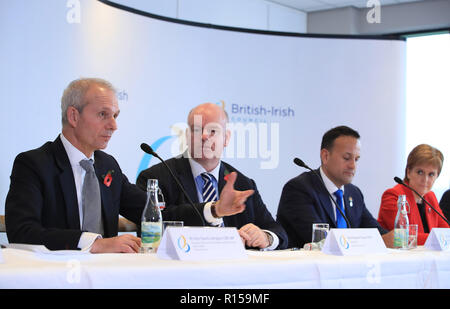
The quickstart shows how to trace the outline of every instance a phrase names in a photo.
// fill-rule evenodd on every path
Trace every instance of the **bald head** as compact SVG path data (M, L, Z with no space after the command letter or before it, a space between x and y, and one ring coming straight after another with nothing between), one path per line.
M224 109L218 105L216 104L207 102L199 105L195 107L189 112L188 116L187 121L189 125L193 122L193 119L194 115L206 115L206 114L210 115L215 114L221 120L225 121L225 123L227 123L229 119L228 120L228 115Z
M226 126L228 119L227 114L223 108L213 103L204 103L193 108L188 115L188 123L189 129L187 132L187 137L190 155L193 159L199 163L208 171L214 169L220 161L224 149L227 145L230 137L230 132L226 130Z

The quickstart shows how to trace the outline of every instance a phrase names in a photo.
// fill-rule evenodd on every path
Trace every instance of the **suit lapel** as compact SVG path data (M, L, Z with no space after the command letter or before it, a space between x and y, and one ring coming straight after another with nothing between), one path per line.
M219 172L218 187L219 191L219 195L226 183L225 178L224 180L225 175L227 175L232 172L228 170L227 170L224 164L221 161L221 166Z
M226 168L222 161L220 163L221 165L219 171L219 179L217 180L218 182L218 194L220 197L220 193L221 193L224 186L225 186L226 182L224 178L224 175L230 173L230 171L226 170ZM236 218L236 216L225 216L227 217L223 217L223 222L224 226L230 226L231 222L229 221L233 218L230 217L233 217L234 221Z
M324 184L315 176L313 176L314 178L315 186L320 189L318 192L319 199L325 212L329 218L329 222L333 222L333 226L329 227L331 228L331 227L335 228L336 224L335 211L327 191ZM316 172L320 177L320 170L318 169L317 168Z
M66 210L66 218L68 225L68 229L80 229L80 223L78 203L76 189L73 172L67 154L61 141L59 135L58 138L54 141L52 145L52 149L54 154L56 163L61 172L59 175L59 180L61 187L65 204Z
M191 200L195 203L199 202L197 191L195 183L189 162L190 161L186 158L182 157L181 158L177 160L176 170L176 174L177 173L181 183L186 191Z
M221 166L219 172L218 186L219 190L219 197L226 183L225 176L229 174L235 170L229 168L229 164L227 167L221 160ZM239 226L239 218L243 218L245 211L243 213L235 214L237 215L223 217L224 226ZM234 186L236 190L236 181Z
M353 226L352 218L353 216L353 210L354 202L355 202L352 196L351 190L346 187L344 191L344 196L343 196L345 208L345 214L350 224Z
M333 222L333 226L331 227L335 228L336 226L335 212L332 203L328 194L322 190L321 191L319 194L319 198L326 213L329 218L329 222Z

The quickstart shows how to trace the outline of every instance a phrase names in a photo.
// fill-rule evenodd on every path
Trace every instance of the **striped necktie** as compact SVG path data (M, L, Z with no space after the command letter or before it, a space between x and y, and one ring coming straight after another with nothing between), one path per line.
M202 197L203 195L203 202L208 202L215 201L218 199L217 192L213 183L213 177L211 174L207 173L202 173L201 176L204 181L203 190Z

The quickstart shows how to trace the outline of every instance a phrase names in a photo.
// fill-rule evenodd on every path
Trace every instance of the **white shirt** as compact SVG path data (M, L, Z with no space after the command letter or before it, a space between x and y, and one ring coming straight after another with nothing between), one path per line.
M197 190L198 200L203 203L203 196L202 192L203 188L200 188L197 181L197 177L206 172L210 174L215 177L216 182L214 183L216 190L217 194L219 194L218 185L219 176L220 168L220 162L212 171L208 172L203 168L203 166L191 158L189 158L189 161L194 180ZM205 204L203 214L207 222L214 226L223 226L223 219L214 217L211 212L211 208L212 202L210 202ZM268 230L262 230L271 235L273 240L272 244L268 247L263 249L265 251L277 249L279 243L279 239L277 235L272 232Z
M203 166L191 158L189 158L189 162L191 167L192 175L193 173L193 179L197 189L198 200L203 203L203 196L202 192L203 188L199 188L196 180L198 176L199 176L203 173L207 172L203 167ZM214 226L219 226L223 224L223 219L214 217L211 212L211 208L212 202L210 202L205 204L203 214L207 222ZM218 185L218 181L220 168L220 164L218 164L215 169L208 173L214 176L216 181L215 187L217 194L219 194Z
M83 218L82 195L82 189L86 172L81 166L79 162L84 159L90 159L94 161L94 157L88 158L80 151L75 147L66 139L61 132L60 137L70 162L73 172L76 189L78 205L80 222L80 227L83 226ZM78 244L78 248L85 250L89 250L93 243L97 238L101 238L101 235L99 234L88 232L83 232L81 236Z
M334 212L334 217L335 221L337 220L336 215L336 207L334 202L333 201L337 202L336 197L334 194L338 189L341 189L344 193L344 186L342 186L339 188L327 177L322 168L321 166L320 168L320 173L323 180L326 188L331 195L331 196L333 199L332 201L330 197L331 202ZM345 203L343 203L343 207L345 211Z

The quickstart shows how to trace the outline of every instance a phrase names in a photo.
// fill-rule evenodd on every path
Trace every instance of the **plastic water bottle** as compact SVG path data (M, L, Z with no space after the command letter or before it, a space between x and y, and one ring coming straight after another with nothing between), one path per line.
M408 213L408 205L406 199L406 195L400 195L397 202L398 210L395 220L394 227L394 248L403 249L408 249L408 228L409 224Z
M164 202L161 191L158 185L158 179L148 179L147 184L147 201L142 215L141 224L141 245L143 253L152 252L156 252L161 240L162 234L162 219L161 208L163 208Z

